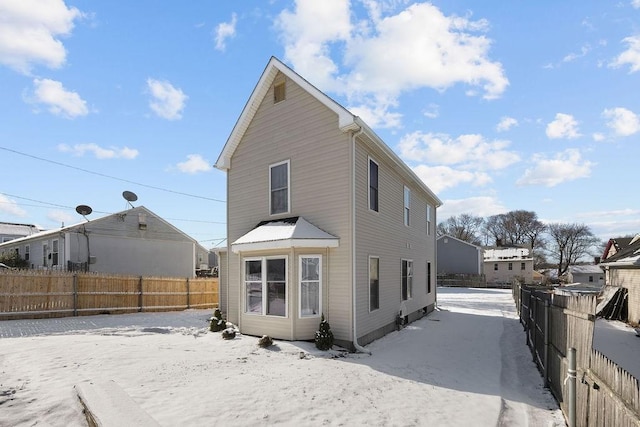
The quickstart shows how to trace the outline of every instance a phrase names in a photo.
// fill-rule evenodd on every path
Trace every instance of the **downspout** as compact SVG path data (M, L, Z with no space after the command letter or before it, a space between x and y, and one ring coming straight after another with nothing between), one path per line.
M357 327L356 280L356 193L355 189L356 181L356 138L364 132L364 130L361 126L358 131L351 134L352 156L351 175L352 173L352 184L351 219L351 228L352 234L351 238L352 262L352 308L353 344L356 350L371 355L371 352L358 344L357 339Z

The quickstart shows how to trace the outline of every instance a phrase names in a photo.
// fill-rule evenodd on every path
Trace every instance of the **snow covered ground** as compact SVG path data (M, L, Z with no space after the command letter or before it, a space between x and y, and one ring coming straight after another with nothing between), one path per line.
M640 354L640 337L637 336L635 329L623 322L603 319L597 319L595 323L593 347L609 358L636 378L640 378L640 361L638 357Z
M367 346L372 355L317 351L312 343L278 341L269 349L258 348L256 337L242 335L225 342L218 333L208 332L206 319L212 314L209 310L53 319L0 321L0 426L76 426L87 425L73 386L84 382L115 381L137 404L163 426L349 425L402 426L432 425L453 426L564 426L564 419L552 395L544 388L525 342L524 332L518 321L509 290L438 288L438 311Z

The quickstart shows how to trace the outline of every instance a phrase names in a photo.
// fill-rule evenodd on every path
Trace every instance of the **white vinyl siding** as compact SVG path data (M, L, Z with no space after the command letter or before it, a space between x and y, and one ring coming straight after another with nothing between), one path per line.
M289 160L268 166L269 168L270 213L271 215L282 214L290 213L290 163Z

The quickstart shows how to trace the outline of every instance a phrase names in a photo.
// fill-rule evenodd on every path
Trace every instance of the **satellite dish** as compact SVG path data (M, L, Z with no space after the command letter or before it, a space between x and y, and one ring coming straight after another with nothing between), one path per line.
M81 215L88 221L86 217L86 215L88 215L92 213L92 209L90 206L86 205L78 205L76 208L76 212Z
M132 203L130 203L138 200L138 199L137 195L134 193L130 191L124 191L122 194L123 198L128 202L131 207L133 207Z

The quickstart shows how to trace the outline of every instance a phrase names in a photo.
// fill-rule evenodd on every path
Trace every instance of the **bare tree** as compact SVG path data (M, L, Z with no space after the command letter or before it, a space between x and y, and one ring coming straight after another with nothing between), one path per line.
M602 243L599 240L591 231L589 227L583 224L575 224L553 223L548 225L548 232L550 239L550 247L548 248L551 259L557 262L558 268L558 278L566 273L570 265L577 263L582 258L586 256L592 256L592 251Z
M529 245L534 252L543 242L541 240L541 234L545 231L546 227L542 222L538 220L536 213L532 211L516 210L503 214L490 216L485 223L485 235L495 242L501 242L505 244L518 245Z
M460 214L460 215L450 217L446 220L438 224L437 229L437 235L448 235L467 242L477 245L481 244L480 236L484 223L484 218L468 214Z

